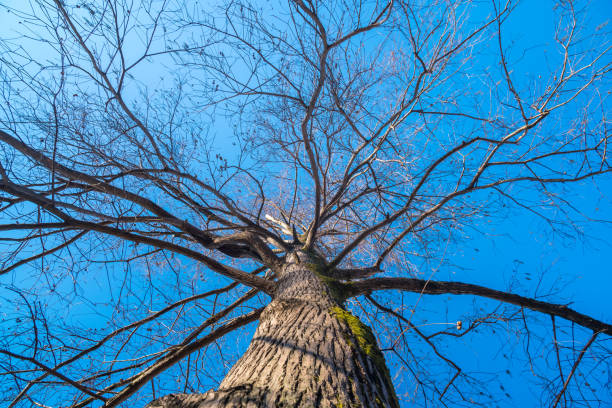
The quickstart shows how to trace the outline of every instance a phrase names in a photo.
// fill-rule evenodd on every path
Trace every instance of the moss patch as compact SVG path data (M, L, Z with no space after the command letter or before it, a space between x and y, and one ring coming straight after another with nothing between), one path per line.
M373 359L379 360L379 356L383 358L382 363L385 364L383 355L378 348L375 338L370 328L362 323L357 317L340 307L332 307L331 312L337 319L343 321L347 324L356 340L357 340L360 350ZM374 361L378 363L382 361Z
M336 302L342 305L352 292L351 283L342 282L329 276L328 267L322 258L317 256L316 260L317 262L306 263L306 267L316 275L325 285L329 289L329 293Z
M377 344L376 340L373 333L369 327L361 322L361 320L348 311L338 306L330 308L330 313L337 319L346 323L358 344L357 345L358 349L365 355L369 357L383 377L386 386L396 406L399 407L399 404L385 359ZM354 347L356 346L349 341L349 344ZM377 404L380 400L377 396Z

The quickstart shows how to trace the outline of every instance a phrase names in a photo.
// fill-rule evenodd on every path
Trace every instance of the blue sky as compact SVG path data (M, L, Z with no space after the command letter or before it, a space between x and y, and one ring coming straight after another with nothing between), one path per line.
M604 176L595 181L589 180L570 186L574 204L592 220L575 217L582 233L569 237L550 231L545 222L527 211L511 211L506 218L474 224L474 229L466 230L463 241L449 243L447 250L451 263L442 265L433 275L435 279L468 281L503 290L510 288L517 293L527 295L554 292L548 300L555 303L570 303L575 310L612 323L612 304L609 291L612 286L612 268L608 262L612 253L612 177ZM538 406L548 395L538 387L539 380L534 372L546 376L556 376L556 367L549 367L551 355L541 355L537 338L549 339L551 335L548 316L536 317L536 326L532 328L535 345L526 346L526 336L521 336L516 322L509 323L505 330L498 327L494 333L487 330L470 337L447 342L444 346L453 358L467 371L474 371L484 383L483 392L489 392L498 407ZM526 75L537 75L554 56L547 55L540 39L549 35L555 29L551 1L532 0L521 3L506 25L505 42L529 49L526 53L512 56L516 63L517 83ZM72 303L69 310L63 310L71 322L104 330L105 317L112 313L105 290L113 289L110 299L117 299L123 292L109 282L123 275L123 265L94 266L96 273L79 283L81 294L92 303ZM474 314L474 298L470 296L434 296L418 299L405 294L406 303L419 302L418 320L424 331L434 331L437 326L461 320L468 323ZM605 25L612 16L612 1L598 0L590 3L584 14L589 30L606 32ZM0 277L1 286L35 286L36 269L19 271L19 275ZM142 296L124 300L128 303L137 303L153 294L147 292L147 285L139 286L142 270L135 268L131 274L135 276L129 291ZM232 146L224 142L227 129L222 122L210 131L216 136L215 147L219 152L232 154ZM612 405L612 377L607 381L600 381L601 387L593 392ZM399 372L396 379L399 394L409 393L414 385L405 373ZM246 338L228 339L230 353L239 354L248 344ZM611 361L607 361L591 375L610 376ZM219 364L219 372L224 370L214 349L205 360L209 365ZM588 339L588 333L577 329L575 340L578 348ZM482 301L476 307L491 310L498 306L496 302ZM2 310L6 313L14 307L7 293ZM0 28L0 36L6 36L13 28L9 22ZM50 304L47 313L61 313L64 303L55 308ZM177 266L187 269L194 267L190 263L173 260ZM223 279L213 278L204 283L212 287L221 283ZM62 283L66 292L70 291L73 282L66 278ZM526 350L533 353L534 369L529 366ZM14 320L9 319L3 330L14 330ZM566 354L566 372L572 364L572 355ZM415 344L415 349L428 355L427 347ZM150 302L157 306L164 304L164 299L156 298ZM198 319L195 309L188 320L182 325ZM391 355L387 354L391 367L397 363ZM569 336L560 334L560 341L569 341ZM171 279L173 275L169 273L161 278ZM18 4L10 1L1 4ZM424 267L424 274L431 272ZM252 324L247 333L254 329Z

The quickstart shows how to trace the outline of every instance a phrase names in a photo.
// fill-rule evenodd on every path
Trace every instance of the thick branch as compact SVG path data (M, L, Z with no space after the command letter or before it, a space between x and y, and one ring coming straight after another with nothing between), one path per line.
M239 284L235 282L224 287L199 294L186 298L165 307L159 311L151 314L139 320L117 329L108 334L91 346L82 350L73 356L55 366L52 372L48 371L29 382L12 401L8 408L13 408L34 385L41 382L49 375L53 372L57 372L61 368L74 362L86 355L102 347L107 341L124 332L133 329L135 330L141 326L178 307L197 300L205 298L212 295L217 295L225 293Z
M215 244L215 236L198 228L186 221L178 218L151 200L110 184L98 178L67 167L60 164L37 150L32 148L15 137L5 132L0 129L0 141L7 144L50 171L56 172L70 180L79 180L87 184L91 188L99 192L127 200L136 204L158 216L165 222L178 228L190 234L202 245L208 248L215 249L231 257L247 257L259 259L259 255L251 247L236 243L226 242L221 245Z
M336 279L345 280L360 279L367 278L381 272L381 270L377 267L368 267L364 268L346 268L348 269L335 268L330 270L325 274L330 277Z
M432 281L410 278L374 278L351 283L350 288L351 293L349 297L366 294L370 294L374 291L396 289L425 294L466 294L484 297L497 300L565 319L592 330L598 333L604 333L612 336L612 325L597 320L589 316L580 313L566 306L541 301L530 298L477 285L458 282Z
M223 264L205 255L185 247L169 242L136 234L116 228L98 223L90 222L73 218L57 208L52 200L27 188L17 185L7 180L0 181L0 191L5 191L13 195L24 198L43 209L63 220L67 226L82 230L90 231L94 231L113 236L126 240L168 250L185 255L201 262L214 271L220 274L251 287L259 289L269 294L273 293L274 289L274 283L261 277L255 276L243 271Z
M202 348L225 335L254 321L258 320L264 308L260 308L241 316L237 317L203 337L193 342L181 346L166 356L143 372L133 378L125 388L107 401L106 406L110 408L116 406L125 400L157 375L178 362L188 355Z

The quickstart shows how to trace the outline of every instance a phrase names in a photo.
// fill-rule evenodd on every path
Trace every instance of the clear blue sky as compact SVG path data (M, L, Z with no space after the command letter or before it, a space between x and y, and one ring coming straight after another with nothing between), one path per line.
M595 182L588 180L572 187L577 207L590 217L592 221L581 219L580 223L584 236L570 238L552 233L541 219L526 211L513 212L511 217L488 224L484 222L472 231L464 241L450 244L447 251L452 255L454 266L444 265L435 275L435 279L468 281L503 290L510 288L517 293L530 296L537 295L536 288L546 293L555 291L548 301L559 303L571 302L571 308L607 322L612 322L612 303L610 293L612 286L612 268L609 263L612 250L612 178L606 175ZM534 337L533 344L526 345L526 337L514 334L515 323L508 325L507 330L485 331L476 335L445 343L451 355L466 371L474 371L485 384L485 392L491 393L498 407L540 406L540 399L544 397L534 372L552 376L556 375L556 367L547 367L551 355L541 356L537 337L550 338L549 317L541 316L538 321L542 326L532 327ZM547 58L539 40L555 29L551 1L528 0L522 3L506 26L508 30L505 39L509 44L514 41L533 44L516 65L517 71L532 74L540 71ZM419 316L425 331L430 329L427 324L451 323L459 319L468 323L473 310L474 298L467 296L462 297L441 296L419 299L419 306L423 311ZM596 0L591 3L585 14L589 26L594 30L612 19L612 0ZM612 363L610 359L591 373L596 376L608 376L607 385L594 391L612 406ZM89 305L74 305L74 323L96 327L100 321L91 317ZM98 292L107 282L92 282L83 289L102 312L105 307L95 302ZM397 380L399 393L410 392L411 383L399 373ZM231 151L231 146L222 145L223 135L227 129L220 127L212 130L219 136L219 151ZM0 281L0 288L12 285L31 284L25 280L9 280L4 275ZM578 349L588 338L588 333L577 329L576 340ZM485 310L490 310L498 306L496 302L485 301L477 304ZM0 26L0 36L6 36L12 29L10 23ZM14 306L8 303L1 306L5 313ZM415 349L430 353L425 346L417 345ZM527 352L531 353L534 370L530 366ZM241 340L238 347L247 347L247 341ZM391 366L397 362L388 356ZM17 4L16 0L3 3ZM224 369L218 361L220 372Z

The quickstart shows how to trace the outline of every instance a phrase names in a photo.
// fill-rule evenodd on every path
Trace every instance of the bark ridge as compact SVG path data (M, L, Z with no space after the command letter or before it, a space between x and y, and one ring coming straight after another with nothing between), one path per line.
M262 314L260 322L248 349L230 371L217 389L203 394L174 394L159 399L150 404L150 408L258 407L400 407L398 403L384 358L370 329L342 307L331 294L328 286L316 271L318 263L316 259L302 255L289 259L279 280L275 297Z

